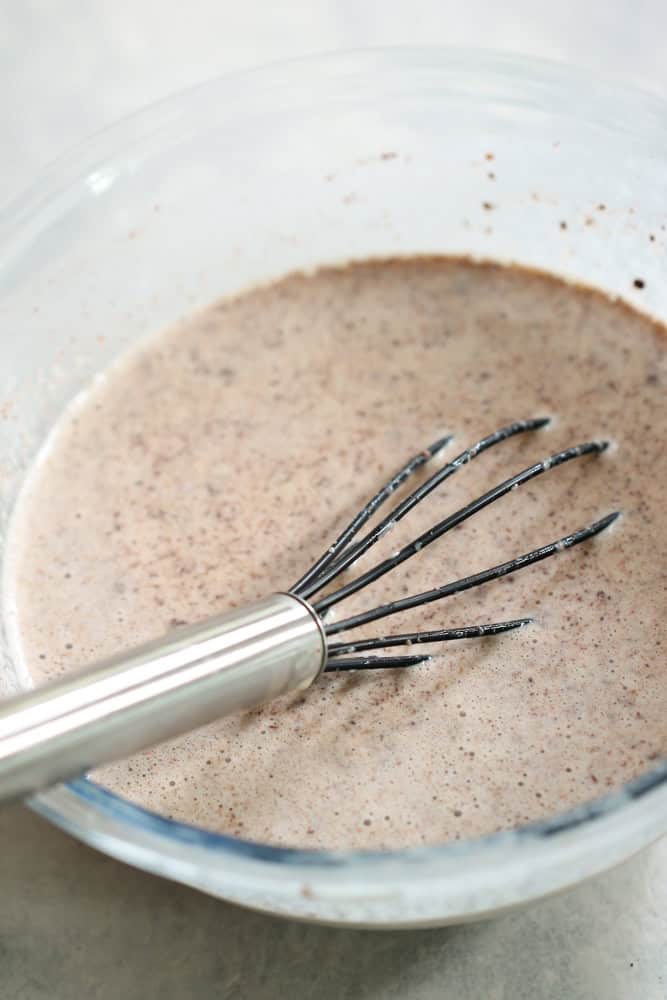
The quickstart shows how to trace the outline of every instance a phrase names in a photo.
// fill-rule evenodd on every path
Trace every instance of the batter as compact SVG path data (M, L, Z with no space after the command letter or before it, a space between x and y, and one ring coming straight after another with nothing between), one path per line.
M621 509L623 518L593 541L491 585L371 626L365 634L456 626L534 614L536 624L495 639L450 643L430 662L409 670L325 676L311 691L220 722L96 772L95 778L123 796L166 815L244 838L295 847L388 848L435 843L489 833L552 814L621 786L667 752L667 529L663 507L667 484L667 343L664 330L625 306L545 275L456 259L419 258L362 263L296 276L214 305L146 343L111 369L63 419L25 494L13 524L17 605L24 657L37 683L177 627L290 586L376 488L410 455L447 431L457 440L424 470L424 475L477 439L514 419L552 415L551 427L506 441L463 469L408 517L353 569L354 575L503 478L566 446L599 437L614 442L606 453L567 464L514 492L337 609L340 616L483 569Z

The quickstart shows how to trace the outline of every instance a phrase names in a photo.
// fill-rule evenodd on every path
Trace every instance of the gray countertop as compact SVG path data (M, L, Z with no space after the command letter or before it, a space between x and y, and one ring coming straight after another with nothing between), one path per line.
M565 894L489 922L459 927L413 931L358 931L309 926L249 912L117 863L60 833L19 805L0 812L0 997L4 1000L196 1000L214 998L353 1000L561 1000L665 1000L667 996L667 838L619 868Z

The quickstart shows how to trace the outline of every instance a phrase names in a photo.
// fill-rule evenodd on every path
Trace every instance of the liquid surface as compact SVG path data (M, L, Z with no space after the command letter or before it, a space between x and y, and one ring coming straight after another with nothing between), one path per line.
M16 599L25 658L38 683L191 621L291 586L371 493L411 455L447 431L457 438L423 473L512 419L552 414L552 427L505 442L458 472L354 567L354 575L503 478L571 444L601 437L615 442L609 452L558 468L513 492L342 606L341 616L481 570L621 509L623 519L595 540L495 583L368 627L365 635L444 627L534 615L537 624L499 638L450 643L431 662L410 670L328 675L306 693L218 723L99 771L99 780L139 804L211 829L279 845L350 848L413 846L484 834L550 815L619 787L667 752L667 531L663 504L667 486L667 356L664 332L627 308L542 275L455 260L419 259L354 265L293 277L212 307L153 340L109 372L64 419L26 494L15 523Z

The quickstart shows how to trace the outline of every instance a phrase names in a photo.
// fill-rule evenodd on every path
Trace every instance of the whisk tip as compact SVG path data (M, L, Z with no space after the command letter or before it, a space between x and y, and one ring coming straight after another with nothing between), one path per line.
M430 457L433 457L443 450L447 445L451 443L454 438L454 435L450 433L442 436L425 449L427 453Z

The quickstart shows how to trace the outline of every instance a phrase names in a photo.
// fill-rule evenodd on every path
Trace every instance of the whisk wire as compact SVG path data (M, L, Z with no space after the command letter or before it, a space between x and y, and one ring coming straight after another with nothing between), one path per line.
M336 560L328 560L326 565L315 573L314 568L307 575L309 582L304 585L301 580L293 592L308 600L340 574L367 551L395 524L401 520L417 505L454 473L488 449L520 433L531 432L542 428L550 422L549 417L516 421L486 436L465 450L431 476L400 503L360 540L347 546L342 552L343 546L338 547ZM352 536L348 535L348 544Z
M620 512L616 511L588 526L565 536L555 541L483 571L449 583L441 587L395 601L336 622L325 624L327 637L409 609L439 600L495 580L550 557L561 551L579 544L598 534L609 526L620 516Z
M316 561L291 589L292 592L303 596L306 585L319 576L332 563L379 508L402 484L451 442L453 435L445 435L414 456L394 475L381 488L365 505L345 528L333 543Z
M374 621L436 601L506 576L592 538L613 523L619 515L618 511L561 538L485 570L450 582L442 586L375 607L335 622L325 622L324 617L330 608L368 586L483 509L509 493L553 468L588 454L599 454L609 446L607 441L590 441L562 450L508 478L438 522L392 555L356 578L315 601L310 599L342 574L350 565L368 551L385 533L454 473L488 449L518 434L538 430L550 422L548 416L512 422L482 438L432 474L397 505L360 539L354 540L364 526L393 493L449 443L451 436L444 436L414 456L391 477L349 523L330 546L292 588L292 593L309 602L321 619L327 638L367 625ZM395 647L494 636L532 623L531 617L506 621L427 631L419 631L328 643L326 671L332 671L411 666L429 659L429 655L415 654L360 656L355 654Z
M363 669L365 670L374 669L399 668L413 666L427 661L432 658L428 655L407 655L405 656L370 657L355 657L335 659L327 662L324 672L334 672Z
M608 442L587 442L561 451L505 480L479 497L442 520L402 548L399 552L384 560L354 580L353 580L313 604L319 615L323 613L330 607L364 588L412 557L446 533L492 503L503 497L512 490L521 486L552 468L591 453L603 452L608 446Z
M509 621L429 631L405 633L346 642L328 644L328 655L330 659L349 653L363 652L374 649L416 644L435 643L496 635L520 628L533 622L533 618L522 618Z

